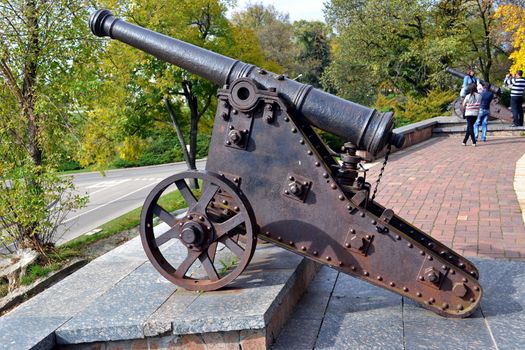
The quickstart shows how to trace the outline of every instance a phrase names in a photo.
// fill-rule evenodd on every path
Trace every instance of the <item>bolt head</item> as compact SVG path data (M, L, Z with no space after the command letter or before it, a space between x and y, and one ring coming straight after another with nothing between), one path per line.
M455 283L453 287L453 294L461 298L465 296L467 292L467 289L464 283Z

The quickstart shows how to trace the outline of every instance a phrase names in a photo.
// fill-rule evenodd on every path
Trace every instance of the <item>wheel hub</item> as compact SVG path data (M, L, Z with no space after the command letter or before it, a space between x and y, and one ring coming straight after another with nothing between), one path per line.
M201 225L197 223L191 221L184 224L182 228L181 236L180 237L183 242L187 245L191 245L200 246L204 242L205 238L205 233Z

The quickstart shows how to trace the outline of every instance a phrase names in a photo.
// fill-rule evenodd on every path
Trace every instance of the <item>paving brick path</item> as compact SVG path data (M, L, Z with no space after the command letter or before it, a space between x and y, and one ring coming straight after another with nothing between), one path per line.
M480 256L496 258L506 258L525 261L525 228L518 199L514 187L516 163L525 153L525 137L493 137L485 143L478 143L478 147L462 146L460 138L452 137L438 137L400 153L392 155L380 185L376 200L383 205L392 208L396 213L458 252L467 256ZM379 166L370 169L368 181L373 182L377 177Z

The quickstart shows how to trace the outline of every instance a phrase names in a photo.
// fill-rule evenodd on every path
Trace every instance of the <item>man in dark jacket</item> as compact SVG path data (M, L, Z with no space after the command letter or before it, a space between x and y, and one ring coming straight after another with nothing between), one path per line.
M493 98L493 94L490 90L490 84L485 82L483 84L483 90L481 93L481 97L480 108L478 116L476 121L474 124L474 136L477 141L479 130L480 123L482 127L482 132L481 141L485 142L486 140L487 124L488 118L490 114L490 104Z

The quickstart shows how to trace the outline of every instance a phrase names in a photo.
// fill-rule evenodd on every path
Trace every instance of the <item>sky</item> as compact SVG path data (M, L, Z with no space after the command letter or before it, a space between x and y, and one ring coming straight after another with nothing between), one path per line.
M323 0L237 0L238 5L235 11L245 8L247 3L262 3L265 5L273 5L280 12L288 13L292 22L300 19L311 20L317 20L324 21L323 7Z

